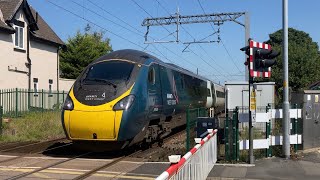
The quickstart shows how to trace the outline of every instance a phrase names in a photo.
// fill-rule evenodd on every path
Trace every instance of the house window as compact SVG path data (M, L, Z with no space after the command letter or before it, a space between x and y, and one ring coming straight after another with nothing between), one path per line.
M49 95L47 96L52 97L53 96L52 93L52 88L53 80L51 79L49 79Z
M14 25L15 32L14 39L14 44L15 48L24 49L24 27L20 26Z
M34 96L38 96L38 78L33 78L34 88Z

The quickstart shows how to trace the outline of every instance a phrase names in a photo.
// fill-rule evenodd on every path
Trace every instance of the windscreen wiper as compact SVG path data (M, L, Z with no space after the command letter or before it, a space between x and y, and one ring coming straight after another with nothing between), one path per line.
M103 82L114 87L115 88L117 88L117 85L105 79L93 78L86 78L88 79L84 79L84 81L90 81Z

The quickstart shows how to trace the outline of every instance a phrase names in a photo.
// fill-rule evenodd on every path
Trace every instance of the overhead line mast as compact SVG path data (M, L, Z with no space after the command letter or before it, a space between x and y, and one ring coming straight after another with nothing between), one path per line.
M214 23L214 25L218 25L219 26L228 21L232 21L245 27L245 24L242 23L236 20L245 15L245 12L225 13L214 13L210 14L192 15L185 16L181 15L180 15L178 11L175 15L171 15L166 17L149 18L145 18L142 23L142 26L146 26L147 27L147 31L145 34L145 43L158 43L157 41L151 42L148 41L148 35L150 26L157 26L174 25L172 24L177 25L177 30L176 28L177 35L179 32L179 25L185 24L204 23ZM179 42L179 36L175 37L177 38L175 42ZM196 41L192 43L197 43Z
M142 26L146 26L147 30L145 34L145 43L164 43L164 41L159 42L157 41L148 41L148 36L150 29L151 26L157 26L176 25L177 27L176 31L177 33L176 40L174 41L167 41L167 43L174 42L180 42L179 35L178 37L179 31L179 25L185 24L204 23L212 23L219 26L224 24L224 22L234 22L244 27L245 27L245 42L246 44L249 37L250 28L249 19L249 14L246 12L239 12L221 13L217 13L192 15L180 15L178 12L174 15L172 15L164 17L157 17L145 18L142 23ZM196 43L204 43L201 41L195 41L191 43L187 43L188 45ZM242 23L239 19L244 16L245 20L244 21L246 22ZM231 57L230 53L229 53L224 44L223 45L224 47L230 57ZM217 42L217 41L207 41L207 43L210 42ZM220 42L220 38L218 38L218 42L219 42ZM239 72L241 70L236 66L238 68Z

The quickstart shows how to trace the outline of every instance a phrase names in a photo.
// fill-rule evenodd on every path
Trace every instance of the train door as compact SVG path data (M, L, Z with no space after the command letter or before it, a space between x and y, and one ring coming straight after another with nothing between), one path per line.
M165 67L161 67L160 69L161 73L162 92L163 104L163 115L167 117L172 117L173 113L174 115L176 104L178 103L178 99L176 89L175 82L173 74L171 70Z
M159 69L159 65L155 64L153 64L149 67L147 84L148 90L148 118L151 120L160 119L163 109L162 95L161 86L160 73Z
M207 97L206 106L207 108L211 108L213 105L212 89L213 90L211 87L211 82L209 81L207 81Z

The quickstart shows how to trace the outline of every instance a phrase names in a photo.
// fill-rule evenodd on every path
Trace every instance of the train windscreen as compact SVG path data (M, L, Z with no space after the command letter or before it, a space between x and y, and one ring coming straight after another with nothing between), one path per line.
M102 83L104 79L106 81L110 81L117 84L122 82L125 81L125 82L129 80L133 69L134 68L134 64L129 62L121 61L105 61L93 65L89 68L86 74L84 81L96 80L103 80L101 81Z

